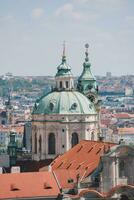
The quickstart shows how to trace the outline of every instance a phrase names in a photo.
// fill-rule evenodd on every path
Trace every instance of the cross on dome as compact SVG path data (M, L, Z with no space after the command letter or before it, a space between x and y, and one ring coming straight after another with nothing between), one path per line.
M62 59L62 63L66 62L66 58L65 51L66 51L65 40L63 43L63 50Z
M89 60L89 56L88 58L89 52L88 54L89 44L87 42L85 45L86 50L85 54L86 56L85 61L88 62Z

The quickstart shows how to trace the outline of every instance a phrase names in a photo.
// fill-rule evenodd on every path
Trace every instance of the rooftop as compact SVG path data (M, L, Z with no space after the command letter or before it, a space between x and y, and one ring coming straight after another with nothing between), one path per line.
M81 180L91 174L97 167L99 163L101 155L111 147L115 145L115 144L110 143L106 143L97 141L93 141L83 140L78 144L68 151L63 155L58 157L51 163L52 169L56 175L59 181L62 188L70 188L71 186L73 187L71 180L73 180L73 182L76 182L78 176L79 176L79 180Z
M134 128L132 127L126 127L128 128L125 127L123 128L118 128L118 134L134 134Z
M0 199L7 199L16 198L14 199L21 198L40 197L57 197L60 192L56 181L52 172L35 172L31 173L20 173L4 174L0 174Z

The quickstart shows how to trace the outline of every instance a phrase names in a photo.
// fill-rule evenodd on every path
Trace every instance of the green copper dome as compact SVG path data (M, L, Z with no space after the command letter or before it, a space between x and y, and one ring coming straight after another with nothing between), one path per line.
M90 68L91 64L90 63L86 63L86 61L83 65L84 69L83 67L83 71L80 77L79 76L79 80L89 80L87 81L92 80L96 81L96 80L92 73L91 72Z
M72 77L71 68L66 62L66 56L63 56L62 58L62 62L61 63L57 68L57 70L56 77L61 76L70 76L71 75Z
M63 91L59 92L57 91L53 91L40 99L40 100L36 102L33 110L33 114L96 114L96 111L94 106L88 98L81 93L77 91Z

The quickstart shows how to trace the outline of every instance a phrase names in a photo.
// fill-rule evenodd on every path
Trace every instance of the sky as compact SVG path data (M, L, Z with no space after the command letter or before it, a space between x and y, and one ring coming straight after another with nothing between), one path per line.
M62 55L63 41L66 41L66 55L68 64L72 67L72 71L75 76L77 76L81 73L85 56L85 43L89 43L89 54L92 72L96 75L105 75L109 70L114 76L134 74L134 0L0 0L0 75L10 72L16 75L48 75L53 76L56 74L57 66L60 64Z

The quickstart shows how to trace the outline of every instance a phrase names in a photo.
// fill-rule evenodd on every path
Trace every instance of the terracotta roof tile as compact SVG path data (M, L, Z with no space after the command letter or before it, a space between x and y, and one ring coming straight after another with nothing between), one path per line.
M125 128L127 127L123 128L118 128L118 134L134 134L134 128L132 127Z
M76 178L79 173L79 178L82 179L86 177L92 173L97 167L99 163L101 155L103 154L105 148L105 150L107 150L115 144L109 143L105 143L97 141L89 141L83 140L78 144L61 156L58 157L51 163L52 169L55 173L60 183L62 188L70 188L70 185L67 180L68 180L69 176L71 178L76 182Z
M130 114L126 113L118 113L114 114L115 119L116 118L123 119L130 119L131 118Z
M23 173L5 174L0 174L0 199L15 198L20 198L37 197L58 196L58 195L60 192L56 181L52 172L34 172L32 173Z

